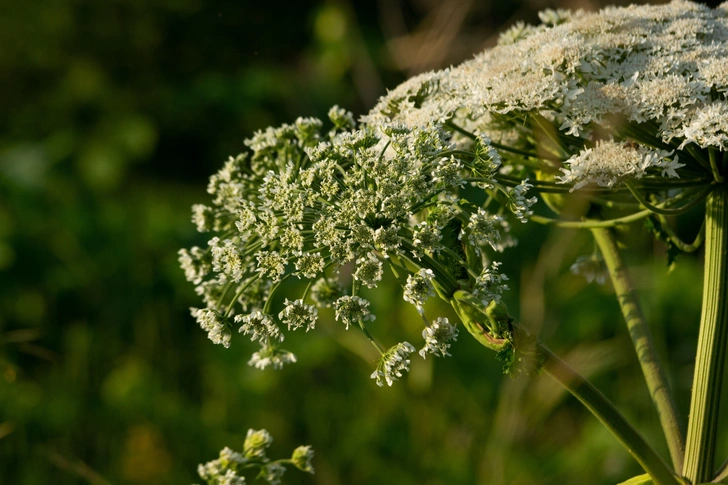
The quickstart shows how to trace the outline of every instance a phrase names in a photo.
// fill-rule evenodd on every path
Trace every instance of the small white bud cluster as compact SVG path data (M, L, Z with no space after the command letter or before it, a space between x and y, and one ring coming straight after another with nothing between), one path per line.
M501 263L493 261L489 266L485 267L481 273L476 279L472 295L480 299L484 306L489 305L491 301L500 302L503 292L509 289L507 284L508 278L505 274L499 273L499 268Z
M370 313L369 306L370 302L358 296L347 296L339 297L334 303L335 315L336 320L345 324L348 330L350 324L356 324L360 321L366 322L375 320L376 316Z
M528 183L528 179L525 179L518 185L510 190L509 193L508 207L515 216L523 223L527 222L528 217L532 215L534 211L530 209L537 201L537 197L526 198L527 191L532 188L532 185Z
M243 473L250 473L256 483L261 477L271 485L279 485L286 470L284 463L290 463L300 470L309 473L315 473L311 462L314 452L310 446L299 446L294 450L290 459L282 459L271 461L267 455L267 451L272 443L273 439L265 429L257 430L249 429L244 442L242 454L227 447L220 451L219 458L198 466L198 475L209 485L244 485L248 483ZM255 472L254 476L251 472Z
M387 386L392 386L393 382L402 376L402 372L409 371L410 362L409 355L416 350L409 342L403 342L397 344L386 351L379 360L376 370L372 373L371 378L376 380L377 385L382 387L386 381Z
M383 274L383 266L381 261L373 253L369 252L366 256L356 260L357 268L353 275L354 278L360 281L369 288L373 288L376 287L378 282L381 281Z
M305 326L307 332L315 327L318 314L317 310L314 306L305 304L302 299L291 301L285 299L284 310L279 313L279 319L288 326L288 330L296 330Z
M424 304L428 298L435 295L434 289L432 282L435 276L432 270L423 268L417 274L408 276L403 295L404 300L414 305L420 314L424 314Z
M216 311L209 309L203 309L191 308L191 315L195 318L202 329L208 332L208 337L213 343L222 345L227 348L230 346L231 332L228 322Z
M262 345L260 350L252 354L251 358L248 362L249 365L258 369L263 370L269 367L275 370L279 370L285 365L297 362L296 356L292 353L283 349L269 345Z
M425 340L425 345L418 353L425 359L427 354L444 357L451 355L448 351L452 342L457 340L458 332L456 327L449 323L449 318L438 318L423 330L422 335Z
M281 332L279 327L275 324L270 316L265 314L257 310L247 315L237 315L233 318L236 324L242 324L239 329L239 333L250 335L251 341L259 340L262 344L266 339L283 341L284 336Z

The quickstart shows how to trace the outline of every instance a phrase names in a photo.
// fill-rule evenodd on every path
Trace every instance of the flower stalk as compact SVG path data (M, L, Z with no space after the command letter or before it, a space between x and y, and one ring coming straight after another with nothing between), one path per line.
M649 326L639 305L629 273L619 251L613 231L608 228L592 228L591 230L604 259L622 312L624 317L646 382L660 421L668 446L673 464L677 470L682 468L685 449L685 432L680 419L668 379L656 351Z
M656 485L684 485L684 483L614 406L593 384L574 370L544 345L531 336L511 318L507 316L507 324L513 333L511 339L497 338L491 335L489 330L496 326L502 326L505 322L493 322L495 313L490 308L484 308L466 292L457 291L451 303L463 322L464 326L475 339L487 348L500 351L507 345L517 346L513 351L523 353L532 353L545 373L554 379L583 404L613 435L630 453L650 476ZM534 348L523 350L521 346ZM479 318L474 312L479 312Z
M716 441L718 429L719 405L728 337L728 189L723 185L716 188L707 198L706 207L705 265L702 310L689 419L683 474L694 484L710 481L714 476L714 464Z

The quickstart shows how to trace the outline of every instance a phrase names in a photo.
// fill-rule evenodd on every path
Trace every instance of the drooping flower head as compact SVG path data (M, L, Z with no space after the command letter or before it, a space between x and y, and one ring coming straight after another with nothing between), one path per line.
M626 207L686 209L706 195L705 187L722 177L728 157L728 3L714 10L696 3L676 0L667 5L608 8L596 13L556 11L541 12L542 26L517 25L502 35L499 45L456 67L415 76L387 94L357 126L351 113L334 106L328 124L310 117L259 132L245 142L250 151L228 160L207 186L213 203L193 207L193 220L199 231L212 233L207 247L180 251L180 263L207 307L193 312L214 342L230 345L230 322L242 323L241 330L263 346L250 362L258 367L279 366L296 358L278 347L283 338L279 323L291 330L314 327L317 314L308 299L320 308L333 306L337 321L365 330L374 317L368 303L389 268L403 287L403 295L424 316L428 298L436 295L449 302L457 291L468 293L480 305L500 304L508 279L493 256L516 244L510 232L511 221L536 220L537 201L532 192L542 193L545 206L558 213L565 203L550 192L597 193L587 206L592 214L612 206L615 197ZM401 344L384 353L389 366L379 367L375 378L389 383L406 367L409 346ZM291 277L312 282L301 296L285 300L284 309L272 309L272 296ZM429 346L442 354L448 350L432 340L447 327L443 324L426 332Z

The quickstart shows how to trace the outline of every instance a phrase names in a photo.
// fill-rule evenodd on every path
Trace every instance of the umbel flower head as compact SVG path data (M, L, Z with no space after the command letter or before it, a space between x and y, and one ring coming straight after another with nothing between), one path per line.
M667 5L604 9L598 13L551 11L541 12L542 25L531 27L518 24L501 36L500 44L457 67L418 75L387 94L357 126L351 114L335 106L329 113L329 126L314 118L300 118L293 123L260 131L244 142L250 150L228 160L207 186L213 202L193 207L193 223L210 238L207 247L180 251L180 263L207 307L192 312L213 342L230 346L232 321L241 325L240 331L262 345L249 363L261 368L295 362L293 354L280 348L284 330L313 329L318 315L316 308L333 307L338 322L361 329L372 340L366 324L375 319L369 304L386 272L391 270L403 288L403 297L425 317L427 300L434 295L452 304L456 293L471 303L452 305L465 324L474 318L467 305L482 309L500 303L508 279L493 256L516 244L509 231L513 221L542 220L533 211L547 207L558 213L564 202L550 192L593 194L592 214L616 206L652 210L684 211L702 200L728 160L728 3L714 9L693 2L675 1ZM408 368L412 345L405 342L385 351L373 378L388 384ZM445 355L458 330L440 316L424 333L426 354ZM288 295L283 308L272 308L272 296L292 278L309 282L303 295ZM507 324L494 336L499 342L509 340ZM547 193L539 205L534 193Z

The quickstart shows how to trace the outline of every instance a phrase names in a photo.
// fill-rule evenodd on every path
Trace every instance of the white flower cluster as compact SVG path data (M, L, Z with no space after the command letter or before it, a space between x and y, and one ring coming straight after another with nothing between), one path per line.
M462 207L463 192L471 178L492 188L499 155L485 135L468 144L458 140L457 151L452 132L439 125L416 127L396 122L356 127L351 114L335 107L329 114L334 129L322 134L323 122L309 118L299 118L294 124L263 130L245 142L252 152L228 160L220 171L211 177L207 191L214 197L212 206L194 206L194 220L199 230L213 233L205 250L197 247L179 252L182 267L208 307L194 312L213 340L229 346L231 321L239 325L241 333L262 344L249 363L259 368L276 367L295 360L293 354L277 347L284 340L283 327L291 331L301 328L314 329L318 308L334 307L336 319L346 325L362 325L374 319L366 299L356 295L356 288L347 295L336 275L343 264L353 264L352 276L357 287L375 289L382 280L386 266L397 265L408 277L404 296L422 312L425 299L435 294L434 284L444 285L451 294L455 288L454 278L434 282L433 259L441 250L444 228L467 222L471 210ZM290 276L315 281L300 299L286 299L282 309L269 311L273 292ZM524 217L531 202L523 196L526 186L512 190L514 212ZM478 236L499 242L506 238L498 233L506 228L506 222L481 229ZM305 303L308 296L316 306Z
M239 333L251 336L251 341L258 340L262 342L269 340L277 340L281 341L285 338L281 332L279 327L275 324L270 316L265 314L257 310L248 315L236 315L234 318L235 323L242 324L239 329Z
M417 274L408 276L403 295L404 300L414 305L420 314L424 314L424 304L428 298L435 295L434 288L432 282L435 276L432 270L423 268Z
M370 312L369 307L370 302L358 296L347 296L339 297L334 303L335 315L336 320L340 321L345 324L348 330L350 324L356 324L360 322L373 321L377 317Z
M425 359L427 354L444 357L450 355L448 351L451 342L457 340L458 332L456 327L449 323L448 318L438 318L423 330L422 335L425 340L425 345L418 353Z
M311 462L314 455L314 451L311 446L298 446L294 451L292 455L292 461L295 466L299 469L306 472L310 473L314 473L314 469Z
M476 279L472 295L480 299L483 305L487 307L492 301L500 303L503 292L509 289L507 284L508 278L505 274L499 273L500 262L492 262L490 266L486 266L481 273Z
M251 358L248 362L248 365L263 370L269 367L276 370L281 369L284 365L294 363L297 361L296 356L291 352L269 345L264 346L258 351L252 354Z
M482 132L511 148L539 151L542 155L562 159L578 156L580 152L596 151L594 144L605 130L644 145L668 151L687 148L728 150L728 21L725 4L716 9L688 1L675 0L668 4L652 6L608 7L597 13L554 11L541 12L543 24L537 27L517 25L502 36L500 45L457 67L417 76L390 92L365 119L371 124L397 121L410 126L429 126L455 120L475 133ZM620 172L621 164L591 180L587 171L578 169L575 177L573 160L563 182L600 183L640 174L654 166L662 176L677 177L682 163L666 161L664 155L652 156L640 152L641 170L633 172ZM557 135L550 145L545 143L537 150L533 136L522 129L531 125L536 133ZM689 161L699 162L700 155Z
M612 141L599 141L594 148L588 148L566 161L569 165L569 169L562 168L563 176L556 178L563 183L574 183L572 191L590 183L606 187L612 187L625 178L640 179L650 171L661 170L662 176L679 177L676 170L686 165L678 163L678 155L669 158L674 152L667 152L663 150L656 150L643 146L638 146Z
M228 323L216 310L191 308L191 315L195 318L202 329L208 332L208 337L214 344L221 344L227 348L230 346L230 340L232 334Z
M728 145L728 5L717 9L681 0L664 5L607 8L597 13L550 11L541 13L542 26L517 25L502 36L500 45L459 66L414 77L385 95L357 127L351 114L335 106L329 113L331 129L313 117L258 132L245 142L250 153L230 158L208 184L212 205L194 205L192 218L199 231L212 233L207 247L179 251L180 265L207 307L192 313L214 342L229 346L231 320L262 347L249 362L256 367L279 367L296 357L277 346L284 339L279 323L291 330L314 327L317 311L305 302L308 296L318 308L333 306L338 322L363 326L375 318L358 290L371 291L380 284L388 267L404 285L404 298L424 313L424 301L433 294L448 299L461 288L487 304L500 301L508 279L491 259L490 250L499 252L515 244L508 220L528 221L537 202L531 191L567 191L595 185L611 189L624 182L642 205L674 188L687 191L721 177ZM300 298L285 302L283 310L270 311L274 294L290 276L313 281ZM385 354L391 364L375 374L389 383L403 368L409 345L399 344ZM338 270L349 263L354 282L347 293L338 282Z
M378 362L376 370L372 373L371 378L376 380L377 385L382 387L386 381L387 386L392 386L393 382L402 376L402 372L409 371L410 362L409 355L416 350L409 342L403 342L397 344L386 351Z
M496 251L501 252L516 243L509 235L510 227L507 220L503 216L496 214L491 214L479 207L476 212L473 212L470 216L466 227L466 231L468 244L472 246L478 254L482 254L482 246L487 244ZM462 239L463 232L458 236Z
M532 215L534 211L530 208L538 201L536 197L527 198L526 195L529 189L533 187L532 185L528 183L528 179L526 179L509 191L508 207L515 216L523 223L527 222L528 216Z
M602 258L596 254L580 257L570 266L570 272L575 275L579 275L585 278L590 283L595 282L600 285L605 284L607 275Z
M305 326L307 332L315 327L315 323L317 318L318 312L314 306L305 304L302 299L290 301L286 299L284 304L285 306L284 310L279 313L279 319L288 326L288 330L296 330Z

